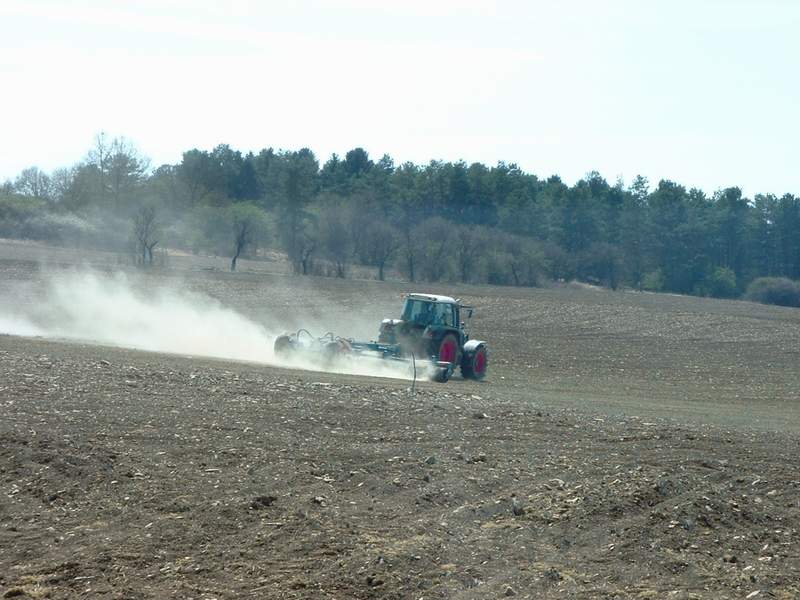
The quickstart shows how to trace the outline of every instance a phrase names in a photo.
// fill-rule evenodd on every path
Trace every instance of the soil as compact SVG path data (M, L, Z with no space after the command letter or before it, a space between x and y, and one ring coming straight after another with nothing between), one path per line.
M260 364L145 352L70 341L0 335L0 597L210 598L800 598L800 476L797 465L800 419L800 311L748 303L571 288L540 290L438 285L412 288L458 296L477 308L469 328L490 345L489 373L483 382L418 383L413 391L405 381L282 369ZM156 287L168 282L214 297L256 320L282 318L289 325L299 311L333 323L359 312L366 336L376 334L379 318L396 315L406 283L291 277L254 268L230 275L189 259L178 266L140 276L139 285ZM0 283L29 282L27 301L36 301L37 286L54 264L76 262L51 248L48 270L24 245L0 244ZM106 268L103 257L90 255L97 268Z

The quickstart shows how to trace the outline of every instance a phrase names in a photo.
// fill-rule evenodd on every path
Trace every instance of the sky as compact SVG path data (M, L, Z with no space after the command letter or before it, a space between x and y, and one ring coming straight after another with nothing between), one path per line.
M800 194L800 2L793 0L571 0L553 1L387 0L310 0L286 1L146 0L119 2L112 0L0 0L0 181L15 177L24 167L35 166L48 171L82 161L99 132L128 138L155 165L180 162L182 153L190 148L210 149L223 142L240 151L311 148L321 161L363 146L374 159L388 153L398 164L409 161L421 164L434 160L516 164L539 177L559 176L570 184L592 171L627 184L640 173L654 184L665 178L709 192L739 185L746 193Z

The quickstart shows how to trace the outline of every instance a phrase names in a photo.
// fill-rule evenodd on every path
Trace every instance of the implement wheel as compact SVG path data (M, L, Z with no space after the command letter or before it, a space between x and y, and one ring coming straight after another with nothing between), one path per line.
M291 353L294 349L294 345L290 336L282 335L277 337L274 343L274 352L276 356L285 356Z
M431 376L431 380L438 383L445 383L449 380L450 376L450 369L447 367L441 367L437 366L433 372Z
M324 355L327 361L334 361L343 356L348 354L353 350L347 340L339 339L337 340L331 341L325 344L324 349Z
M481 345L472 354L465 356L462 362L461 367L462 376L466 379L482 380L485 377L488 365L488 355L486 346Z

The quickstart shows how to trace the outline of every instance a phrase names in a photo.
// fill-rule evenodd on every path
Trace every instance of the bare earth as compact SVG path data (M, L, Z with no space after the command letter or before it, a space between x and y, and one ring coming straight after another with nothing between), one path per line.
M203 598L800 598L800 475L797 464L800 423L800 311L745 303L579 289L537 290L458 286L412 286L416 289L459 296L477 308L470 330L491 344L490 374L485 382L422 383L412 396L408 382L282 369L258 364L154 353L47 339L0 335L0 597ZM246 261L240 274L201 270L204 261L188 257L139 280L144 287L173 283L215 297L258 322L279 318L294 326L293 315L301 311L333 324L357 312L364 329L341 334L374 336L380 317L396 315L406 284L289 277ZM0 285L31 281L25 302L34 302L44 271L37 261L74 264L87 256L0 243ZM113 260L95 253L88 260L105 269Z

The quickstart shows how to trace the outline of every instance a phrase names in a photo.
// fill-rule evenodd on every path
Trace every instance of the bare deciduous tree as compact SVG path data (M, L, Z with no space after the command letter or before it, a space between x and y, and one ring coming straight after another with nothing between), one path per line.
M420 272L424 279L435 282L446 278L452 264L452 231L453 225L441 218L437 217L428 220L421 224L414 232L413 241L414 245L417 250L417 262Z
M133 217L133 233L136 250L137 261L143 266L152 266L153 262L153 251L158 242L157 236L159 227L156 217L156 211L154 207L150 205L144 205L137 210Z
M251 244L252 236L252 225L248 220L234 221L234 246L230 269L233 272L235 272L238 259L241 254L247 246Z
M98 176L99 198L102 204L105 201L106 193L108 165L110 156L110 151L106 133L101 131L95 137L95 146L89 152L87 158L87 163L95 167Z
M326 205L320 212L319 227L319 239L326 257L334 264L337 277L342 278L346 277L348 265L353 257L354 251L350 225L350 211L341 203Z
M378 277L380 281L385 280L385 268L389 262L401 246L400 238L393 227L382 221L373 221L363 229L360 237L361 259L364 263L378 268Z
M297 259L299 263L301 273L304 275L310 274L313 266L313 256L317 246L317 239L306 230L304 230L297 236Z
M538 286L543 275L545 262L543 252L536 242L527 238L519 236L508 236L503 241L502 245L508 253L509 259L509 266L513 279L513 284L517 286Z
M99 193L99 199L102 205L109 196L113 202L113 206L118 209L124 196L142 183L149 166L149 160L140 153L131 142L122 137L114 138L109 141L104 131L95 137L95 146L89 153L87 157L87 165L91 166L96 175Z
M63 202L69 198L74 184L76 168L60 168L53 171L51 175L51 193L54 202Z
M481 257L485 252L485 236L480 228L473 226L460 226L455 231L453 235L453 243L456 261L461 281L468 284L474 277L478 262Z
M35 166L23 170L14 182L14 188L17 193L33 197L39 199L46 199L50 200L52 196L52 182L50 177Z
M238 259L247 248L255 245L266 237L267 225L267 217L263 210L251 203L239 203L231 206L229 212L233 235L233 253L231 261L231 271L235 271Z

